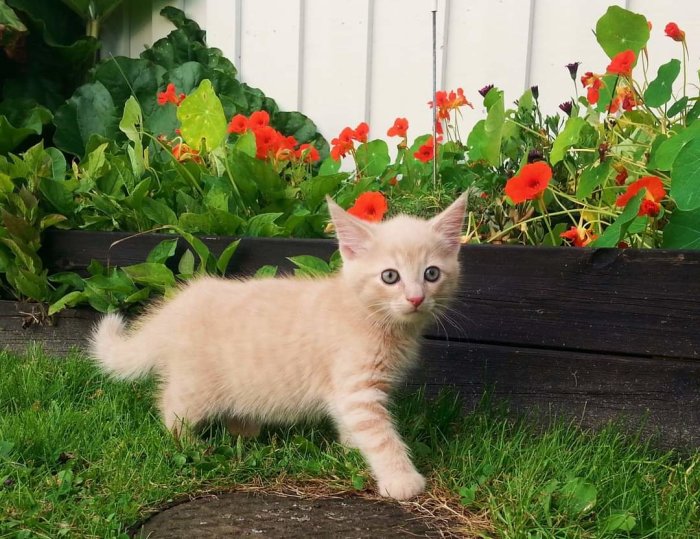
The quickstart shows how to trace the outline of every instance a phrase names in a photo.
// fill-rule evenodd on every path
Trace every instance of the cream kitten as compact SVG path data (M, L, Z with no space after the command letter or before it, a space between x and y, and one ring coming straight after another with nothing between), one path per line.
M257 435L261 424L293 422L302 418L330 415L339 430L341 441L361 450L378 482L379 494L402 500L423 492L426 480L417 472L387 410L388 394L417 359L420 335L425 326L454 294L459 276L458 254L466 200L463 195L441 214L428 221L404 215L377 224L355 219L328 198L328 205L336 229L343 262L342 270L332 277L308 279L290 278L239 280L205 277L190 282L173 298L153 307L127 331L123 318L113 313L104 317L94 331L90 351L106 372L123 379L136 378L154 370L160 380L159 408L166 426L177 436L183 424L194 426L213 416L224 417L232 434Z

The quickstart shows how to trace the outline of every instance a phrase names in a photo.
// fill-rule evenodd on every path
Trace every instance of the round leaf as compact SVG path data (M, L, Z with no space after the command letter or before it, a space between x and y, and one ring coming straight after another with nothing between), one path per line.
M184 140L190 147L198 151L205 149L210 151L220 146L225 140L227 136L227 123L221 102L214 92L210 81L206 79L201 82L198 88L181 103L177 111L177 117L181 124L181 132Z
M680 60L673 59L659 67L656 79L650 82L644 94L644 100L647 105L651 107L660 107L669 101L672 96L672 87L673 83L679 74L681 67Z
M605 14L598 20L595 31L597 40L607 55L611 58L617 54L626 50L632 50L637 55L646 46L650 33L646 18L642 15L636 14L618 6L613 5L609 7Z

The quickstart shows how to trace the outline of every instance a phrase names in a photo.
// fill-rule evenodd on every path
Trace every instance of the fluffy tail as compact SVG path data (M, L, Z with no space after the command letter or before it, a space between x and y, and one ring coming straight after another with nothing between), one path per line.
M148 373L155 365L155 359L148 352L148 347L138 345L138 335L131 336L126 334L126 325L123 317L118 314L108 314L102 318L94 328L89 347L91 356L99 363L104 371L118 378L125 379L132 379L140 377Z

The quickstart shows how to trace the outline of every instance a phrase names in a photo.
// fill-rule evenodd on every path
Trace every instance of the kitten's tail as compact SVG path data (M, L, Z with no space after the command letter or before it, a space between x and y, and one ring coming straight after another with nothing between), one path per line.
M120 314L106 314L94 328L89 345L90 354L101 366L104 371L120 379L132 379L140 377L148 373L155 365L155 358L148 354L148 346L138 346L138 335L127 335L125 319Z

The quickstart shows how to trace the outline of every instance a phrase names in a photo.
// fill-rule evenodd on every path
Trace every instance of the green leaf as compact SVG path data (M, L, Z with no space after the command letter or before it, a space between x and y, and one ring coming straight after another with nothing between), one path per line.
M51 316L65 309L66 308L73 307L79 303L83 302L86 298L85 294L81 291L74 291L67 294L49 306L48 315Z
M318 172L320 176L326 176L338 173L340 169L341 164L340 160L336 161L330 157L326 157L321 164Z
M388 146L386 142L382 140L374 140L369 142L361 144L356 151L356 158L358 166L358 172L364 176L373 177L380 177L391 161L388 150Z
M660 66L657 73L657 77L650 82L644 93L644 100L645 104L651 107L660 107L668 102L672 96L672 87L681 70L681 62L676 59L672 59L667 63Z
M317 257L306 255L298 255L300 256L288 257L288 259L296 266L295 275L312 276L310 277L325 276L333 272L327 262Z
M63 180L43 179L39 185L40 190L44 198L59 212L65 215L72 215L75 210L74 192L77 187L77 182L71 182Z
M228 245L222 252L219 256L216 265L217 270L220 275L224 275L229 265L230 260L233 255L239 246L240 240L235 240Z
M563 485L559 491L560 497L558 505L560 509L569 514L575 516L590 513L595 506L597 499L597 490L594 484L582 478L578 477L569 480Z
M200 239L177 226L172 226L170 228L184 238L190 245L199 258L199 264L197 269L197 273L205 273L210 270L212 273L215 268L215 263L212 262L213 258L207 246Z
M598 42L608 56L612 58L619 53L630 49L638 56L639 52L646 46L650 33L646 18L642 15L634 13L618 6L613 5L608 8L606 12L597 22L595 33Z
M278 267L273 265L264 265L258 269L254 275L254 278L271 278L277 276Z
M642 189L637 195L630 199L623 211L614 222L607 227L601 236L590 245L597 248L604 247L616 247L626 233L630 225L638 215L641 202L646 193L646 189Z
M4 0L0 0L0 25L3 25L4 32L23 33L27 33L27 28L21 21L14 11L14 10L5 4ZM0 41L0 46L5 44L1 41Z
M318 176L308 179L300 184L300 188L307 206L309 208L313 210L317 209L324 201L326 195L330 195L336 191L340 185L348 176L344 173L322 176Z
M21 99L8 99L0 102L0 155L13 150L30 135L41 135L44 125L51 121L52 115L49 110L35 103L31 100Z
M190 276L194 274L194 267L195 261L194 256L191 250L187 249L183 254L178 264L178 272L182 275L186 276Z
M214 92L210 79L205 79L194 92L187 96L177 109L177 117L181 124L181 132L184 140L191 147L199 151L210 151L220 146L225 140L227 136L227 123L221 102Z
M477 123L469 134L467 142L469 149L469 156L472 161L485 160L494 166L499 166L501 157L500 151L505 121L504 97L502 91L495 91L495 88L490 90L487 96L491 101L488 111L486 120L482 120Z
M664 228L662 246L663 248L686 249L700 249L700 208L690 211L675 210L669 218L669 222Z
M121 4L122 0L61 0L85 21L94 20L101 20L107 17L115 9Z
M561 161L569 148L579 142L581 131L587 123L585 119L580 117L571 117L567 120L564 128L554 141L550 155L550 163L554 165Z
M113 140L118 132L118 113L113 100L109 92L102 83L96 82L80 87L72 97L56 111L54 122L56 126L54 141L59 148L69 153L80 156L84 154L89 138L96 134Z
M146 262L153 263L165 263L168 259L174 255L178 244L178 239L176 238L162 241L151 250L147 256Z
M252 158L255 158L257 149L255 136L252 131L248 131L240 136L233 146L234 149Z
M144 198L142 202L142 213L157 225L173 225L177 224L178 220L177 216L173 210L168 205L161 201L149 198Z
M685 145L696 138L700 138L700 122L683 129L679 132L668 138L657 145L656 140L653 145L649 161L649 168L667 171L671 169L676 158Z
M127 266L121 268L127 276L135 282L141 284L146 285L159 290L163 290L175 286L176 281L173 273L168 267L160 263L145 262L133 265Z
M279 236L284 230L274 222L284 214L280 213L263 213L255 216L250 219L247 224L247 235L255 237L268 237Z
M612 513L601 521L600 528L601 533L624 532L631 532L635 526L637 522L634 516L627 512L621 511Z
M668 108L667 115L670 118L685 110L686 107L689 100L687 96L684 96L674 103Z
M605 161L598 165L585 169L580 177L576 193L576 198L582 200L590 196L596 188L603 184L610 174L611 166L610 161Z
M700 207L700 138L694 138L684 146L674 161L671 173L671 186L670 193L680 210L693 210Z

